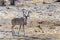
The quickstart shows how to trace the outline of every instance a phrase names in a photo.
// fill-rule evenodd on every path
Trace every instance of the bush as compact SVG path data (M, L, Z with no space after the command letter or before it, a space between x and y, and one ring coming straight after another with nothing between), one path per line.
M36 26L42 30L42 27L40 25Z
M49 29L55 29L55 27L51 26L49 26Z

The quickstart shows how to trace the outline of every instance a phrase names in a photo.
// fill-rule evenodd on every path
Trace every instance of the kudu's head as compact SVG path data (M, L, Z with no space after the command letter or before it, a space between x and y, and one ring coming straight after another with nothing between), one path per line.
M25 14L27 11L26 9L22 9L23 12L23 17L27 19L29 17L29 13L31 13L31 11L28 11L27 15ZM26 11L26 12L25 11Z
M30 11L29 10L27 14L28 15L24 14L22 15L27 19L30 15L28 14L32 12Z
M27 18L29 17L29 13L31 13L31 11L28 11L27 16L25 13L26 9L23 9L23 15L25 24L27 24Z

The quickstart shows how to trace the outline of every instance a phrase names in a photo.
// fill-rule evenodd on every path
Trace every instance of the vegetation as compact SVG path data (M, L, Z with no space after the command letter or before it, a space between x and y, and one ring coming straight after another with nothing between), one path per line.
M42 27L40 25L36 26L42 30Z
M49 29L55 29L55 27L51 26L49 26Z

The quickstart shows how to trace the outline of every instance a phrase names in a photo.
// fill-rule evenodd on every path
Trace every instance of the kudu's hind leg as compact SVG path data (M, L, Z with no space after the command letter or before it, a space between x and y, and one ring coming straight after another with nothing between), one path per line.
M11 27L12 31L12 35L16 34L15 33L13 29L15 25L12 25L12 29Z
M12 28L12 32L15 25L12 25L12 26L11 30Z

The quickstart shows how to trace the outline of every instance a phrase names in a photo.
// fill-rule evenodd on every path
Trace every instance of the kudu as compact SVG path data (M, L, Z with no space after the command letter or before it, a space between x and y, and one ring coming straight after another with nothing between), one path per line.
M12 23L11 21L12 25L12 31L15 25L20 25L19 31L20 30L22 25L24 31L24 25L27 25L27 17L29 17L29 15L30 11L29 10L27 15L24 14L24 10L26 9L22 9L23 13L23 17L19 18L16 18L12 19Z

